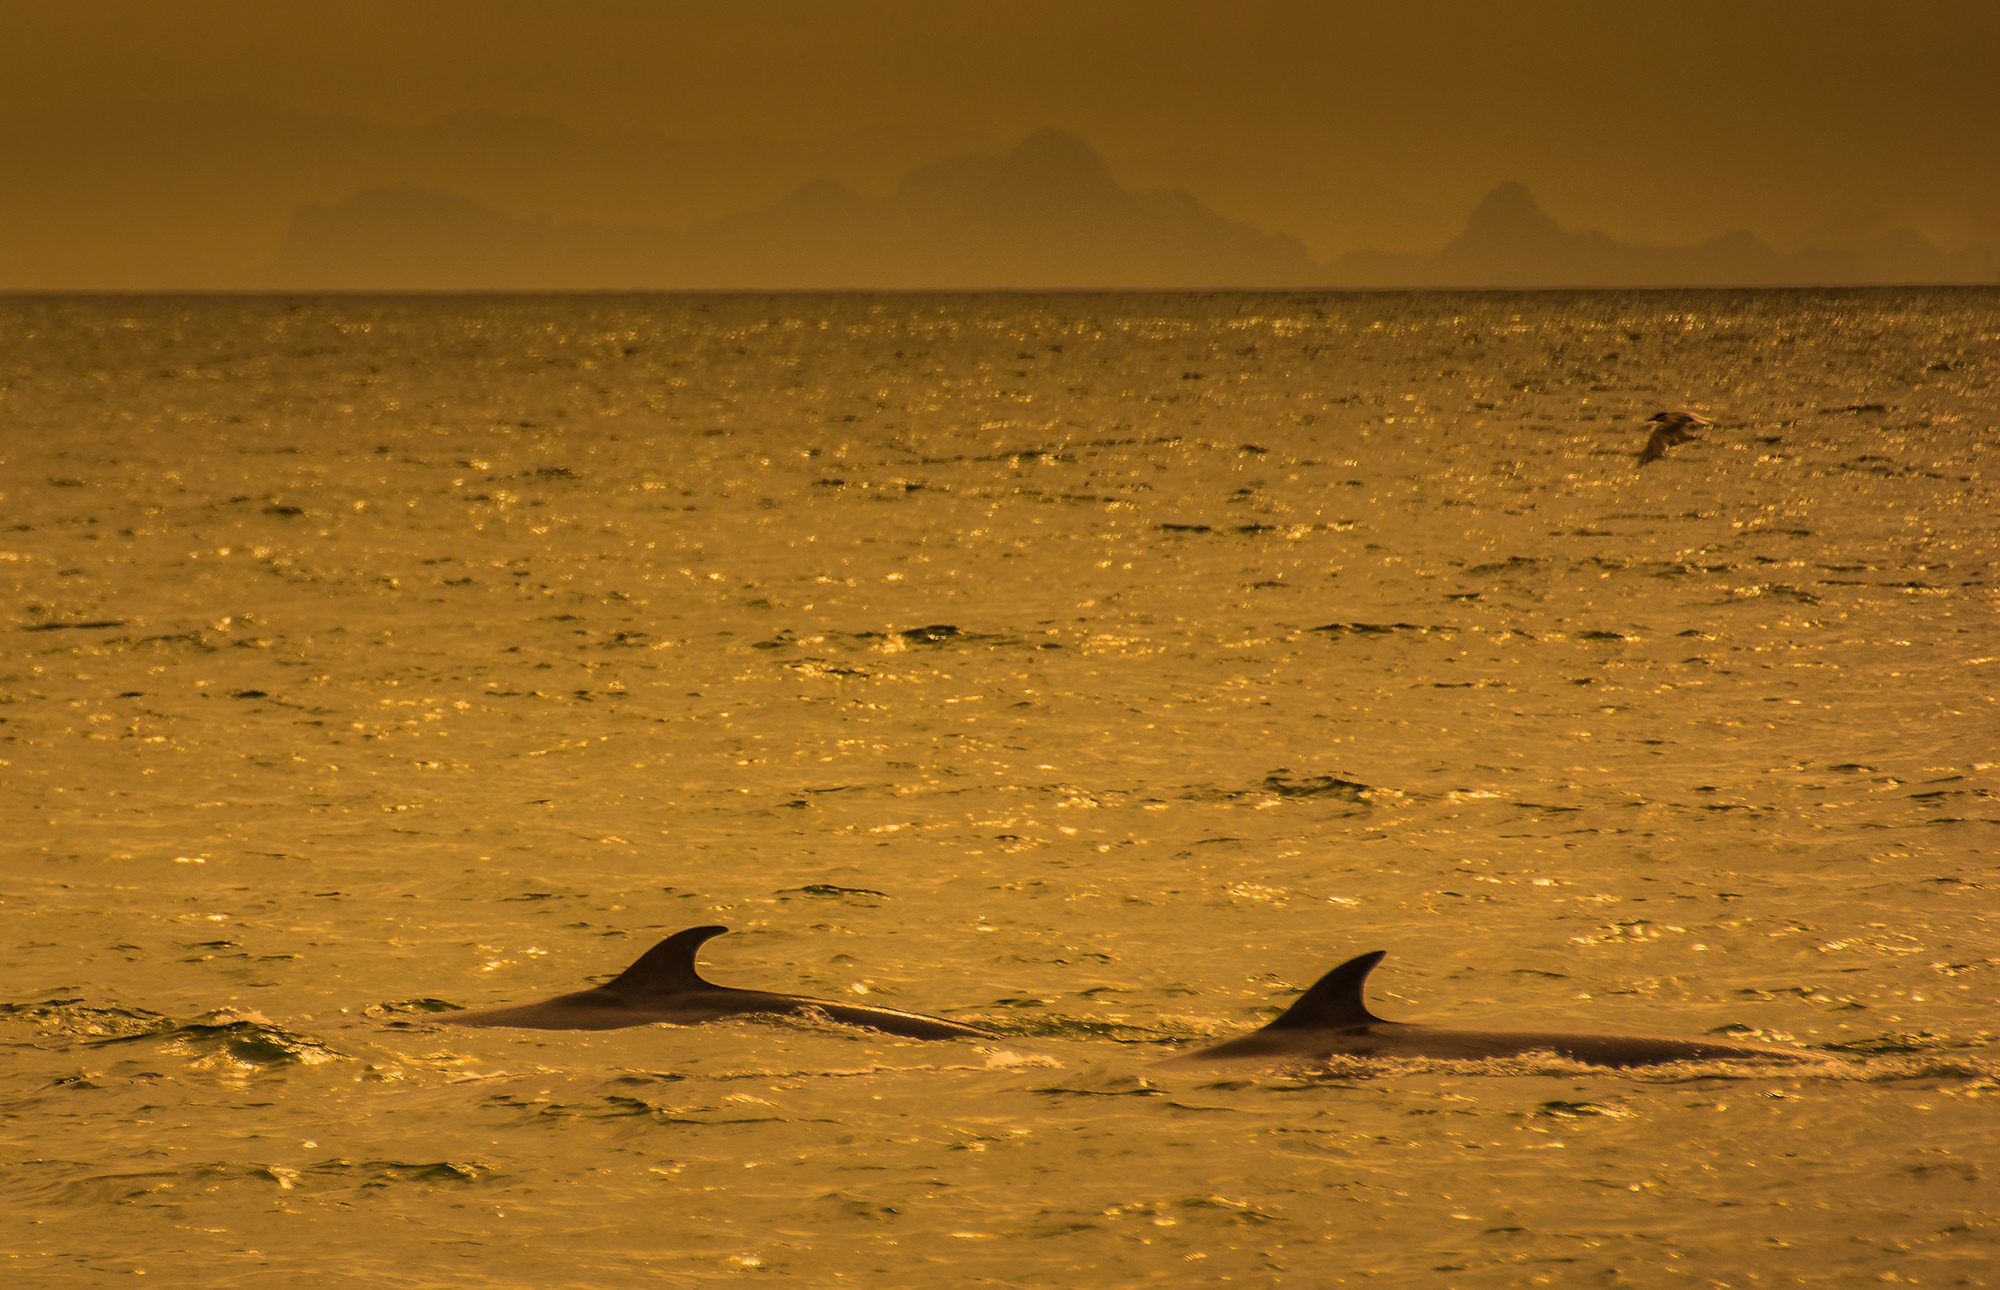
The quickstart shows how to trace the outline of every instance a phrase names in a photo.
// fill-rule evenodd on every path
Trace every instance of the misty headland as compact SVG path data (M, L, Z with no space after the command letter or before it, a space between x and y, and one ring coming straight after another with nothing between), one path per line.
M1990 256L1979 248L1948 252L1904 228L1851 248L1778 251L1745 229L1685 246L1648 245L1565 227L1519 182L1502 183L1473 208L1460 235L1434 253L1355 251L1316 262L1300 239L1229 219L1186 192L1125 188L1099 154L1074 134L1044 128L1003 154L958 154L911 170L884 198L870 198L828 178L809 182L778 202L673 229L647 225L598 226L514 216L451 193L410 185L371 189L295 210L278 254L255 285L311 289L885 289L1471 288L1944 284L1991 281Z
M1681 245L1573 227L1521 182L1501 181L1468 211L1457 234L1431 250L1348 248L1317 257L1305 237L1238 218L1187 189L1131 185L1094 145L1070 131L1043 127L996 151L948 151L912 166L901 161L930 147L921 132L887 132L844 145L842 170L861 183L812 174L821 159L805 146L739 142L696 146L646 136L606 137L547 122L471 115L398 131L233 102L168 109L139 124L115 116L52 122L0 120L0 156L34 197L1 214L0 290L847 290L1600 288L1992 284L1996 277L1990 247L1944 247L1907 226L1787 249L1744 227ZM102 166L61 167L50 136L81 136Z

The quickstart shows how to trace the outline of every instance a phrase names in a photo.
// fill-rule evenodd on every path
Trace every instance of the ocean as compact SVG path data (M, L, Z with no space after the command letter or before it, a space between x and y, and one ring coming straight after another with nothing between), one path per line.
M701 1285L760 1275L815 1285L1979 1286L2000 1278L2000 913L1993 860L2000 804L2000 290L1446 294L0 297L0 1276L10 1284L513 1286ZM1802 1049L1811 1061L1607 1071L1542 1057L1219 1071L1158 1063L1262 1024L1336 961L1378 948L1373 1006L1394 1020L1755 1040ZM441 1028L443 1010L530 1001L604 980L672 930L728 925L702 958L717 982L931 1012L999 1030L1004 1041L927 1043L790 1019L583 1033ZM1717 424L1642 468L1646 416L1674 407Z

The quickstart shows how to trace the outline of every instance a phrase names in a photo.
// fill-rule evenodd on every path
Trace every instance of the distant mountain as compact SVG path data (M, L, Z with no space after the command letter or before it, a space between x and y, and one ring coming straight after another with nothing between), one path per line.
M367 190L344 202L330 205L309 204L296 211L273 275L277 281L310 285L315 272L332 272L328 285L349 286L415 283L441 288L489 286L482 265L545 263L540 286L560 281L561 267L547 262L557 236L547 223L516 220L470 200L409 185Z
M1351 287L1462 287L1466 288L1839 285L1974 282L1991 280L1983 255L1975 251L1945 253L1912 231L1901 229L1855 252L1809 248L1792 254L1775 250L1747 231L1738 230L1692 246L1657 246L1622 242L1596 231L1570 231L1545 212L1523 185L1510 182L1497 186L1474 208L1463 231L1436 254L1356 252L1336 258L1324 268L1328 285Z
M818 180L773 203L675 229L642 225L597 225L521 218L464 197L407 184L368 189L343 200L297 207L275 260L254 285L300 288L539 289L867 289L1315 287L1478 288L1911 284L1994 281L1983 252L1944 252L1910 230L1897 230L1856 249L1779 251L1741 229L1689 247L1646 245L1564 227L1519 183L1502 183L1477 204L1460 234L1435 253L1355 252L1315 265L1299 241L1225 218L1184 192L1129 190L1118 183L1100 156L1072 134L1043 129L1003 154L956 155L910 170L885 198L869 198L831 180Z
M111 102L44 115L0 115L0 290L224 289L265 287L438 288L906 287L1501 286L1672 284L2000 282L1988 251L1945 252L1906 229L1832 249L1779 252L1745 231L1694 246L1648 246L1563 227L1518 183L1495 189L1449 244L1424 253L1357 252L1315 265L1298 241L1228 219L1184 192L1130 190L1076 137L1044 130L1004 153L939 157L965 136L940 119L907 121L807 138L677 137L643 129L592 129L551 119L474 113L394 123L308 113L241 99L196 99L138 105Z
M1100 157L1074 135L1044 129L1004 154L955 156L912 170L886 199L871 200L829 180L810 184L774 205L698 223L684 230L579 225L520 219L461 198L411 187L369 190L343 201L299 207L267 277L267 286L336 288L399 287L525 289L559 286L590 288L1068 288L1294 287L1312 282L1319 271L1300 242L1227 219L1182 192L1132 192L1117 183Z

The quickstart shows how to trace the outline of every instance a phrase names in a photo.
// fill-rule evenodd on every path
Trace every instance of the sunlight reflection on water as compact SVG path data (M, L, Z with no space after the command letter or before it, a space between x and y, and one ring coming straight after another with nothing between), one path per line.
M1801 1284L1975 1276L2000 1230L1986 1188L1996 932L1986 857L1996 814L1993 468L2000 296L1958 291L1618 295L8 300L0 370L12 651L0 690L8 957L0 1115L12 1266L36 1282L136 1271L221 1284L327 1269L410 1284L527 1283L722 1279L751 1269L882 1284L1358 1277L1505 1285L1545 1272L1633 1281L1750 1266ZM1334 960L1379 945L1395 951L1382 1007L1421 1021L1778 1037L1831 1052L1806 1073L1701 1068L1611 1076L1556 1059L1339 1065L1316 1075L1165 1075L1154 1060L1260 1023ZM440 1006L533 1000L606 978L666 930L729 923L715 979L973 1018L1008 1034L1002 1046L925 1046L791 1023L571 1034L447 1031L424 1021ZM1641 471L1642 418L1686 404L1719 424Z

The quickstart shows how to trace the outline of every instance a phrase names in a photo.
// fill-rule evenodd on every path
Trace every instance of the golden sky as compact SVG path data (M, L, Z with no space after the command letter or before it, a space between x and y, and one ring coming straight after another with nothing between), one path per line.
M1320 259L1358 248L1433 251L1453 236L1484 192L1517 179L1566 225L1642 242L1690 242L1744 227L1782 248L1849 241L1905 225L1948 247L2000 244L2000 5L1987 0L1546 0L1350 3L1333 0L927 0L565 0L343 0L338 5L267 0L0 0L0 174L12 173L0 219L0 285L199 285L275 252L292 210L378 185L413 182L518 216L666 226L767 204L820 175L879 194L911 167L954 153L1003 150L1037 127L1056 126L1089 142L1125 187L1182 189L1225 216L1299 238ZM524 160L522 149L571 158L567 171Z

